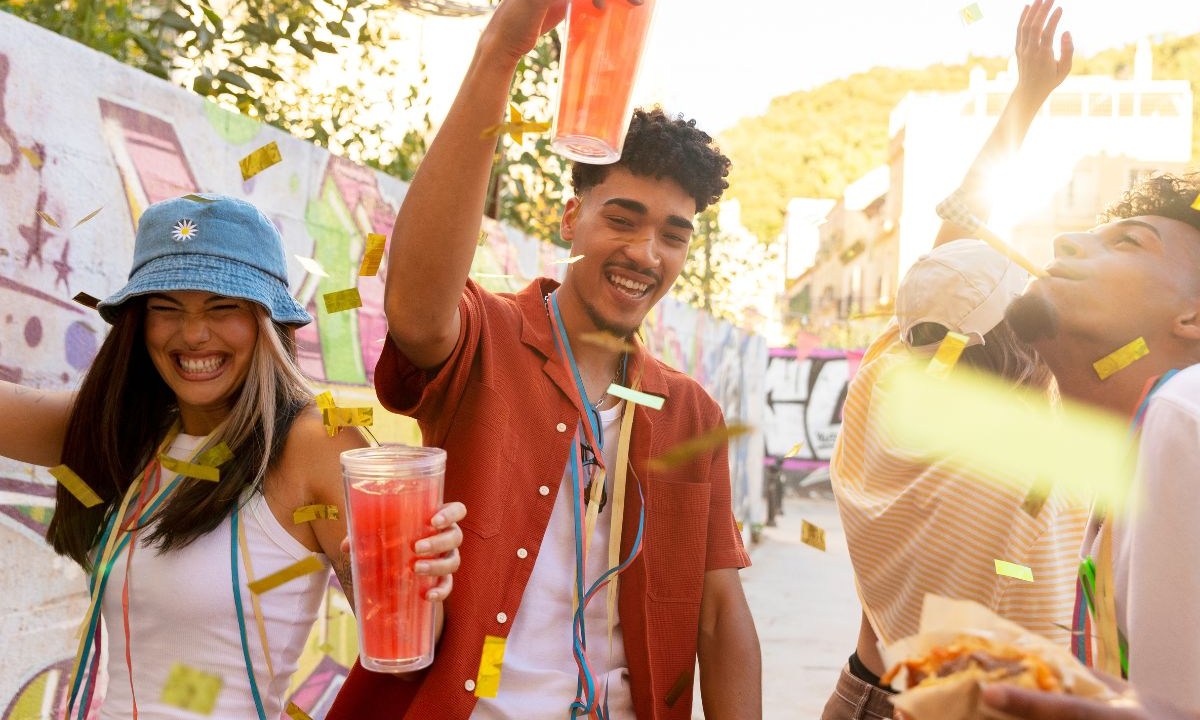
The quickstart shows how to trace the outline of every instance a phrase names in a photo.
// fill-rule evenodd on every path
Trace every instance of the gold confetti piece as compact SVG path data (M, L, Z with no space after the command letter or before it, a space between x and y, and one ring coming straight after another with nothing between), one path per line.
M1103 358L1093 363L1093 367L1100 380L1104 380L1133 363L1135 361L1149 354L1149 350L1144 338L1140 337Z
M624 399L630 402L648 407L655 410L661 410L664 404L665 399L661 397L633 390L613 383L608 388L606 392L611 395Z
M263 594L293 580L315 572L323 571L325 567L316 555L311 555L276 572L248 584L248 589L255 594Z
M1195 210L1200 211L1200 194L1198 194L1194 202L1192 203L1191 208Z
M332 292L324 294L323 298L327 313L331 314L362 307L361 297L357 288L349 288L349 289Z
M547 122L535 122L527 121L516 107L510 105L510 121L488 127L481 135L481 139L493 138L507 133L519 144L523 144L524 132L535 133L546 132L550 130L551 124Z
M953 332L948 332L940 344L934 356L930 361L926 370L931 376L942 378L948 376L957 363L969 340L966 335Z
M328 273L324 269L319 262L312 258L304 257L297 254L294 256L304 269L310 274L320 277L329 277Z
M1048 499L1052 486L1049 482L1039 479L1030 489L1023 502L1022 506L1022 510L1031 517L1037 518Z
M485 637L474 692L477 698L493 698L497 696L501 675L506 642L506 638L487 635Z
M189 667L181 663L175 662L162 692L161 702L179 708L202 715L211 715L215 707L216 699L220 692L223 684L220 676Z
M279 148L276 142L272 141L251 153L238 162L243 179L247 181L264 170L282 161Z
M204 197L200 195L194 194L182 195L183 199L184 199L205 204L215 203L217 200Z
M349 408L334 407L322 409L322 418L327 429L334 429L344 427L371 427L373 423L373 408L369 407Z
M220 478L219 468L190 463L169 456L165 454L160 454L159 459L163 467L179 475L212 482L218 482Z
M334 505L327 505L315 504L301 507L297 509L293 512L293 520L294 524L302 524L320 519L329 520L336 520L339 516L338 508Z
M76 223L72 228L77 228L91 220L100 213L103 208L104 207L100 207L90 213Z
M805 442L799 442L794 445L783 457L785 459L791 458L797 456L805 445Z
M366 239L366 245L359 272L359 276L375 276L378 272L383 256L386 240L386 236L381 234L369 233Z
M71 299L75 302L91 309L96 309L100 301L100 300L84 292L79 292Z
M99 504L103 501L78 474L65 465L49 468L48 472L88 509Z
M40 210L36 210L36 214L43 220L48 224L55 228L60 228L59 224L53 217L46 213Z
M588 344L620 352L624 352L636 355L637 349L633 344L610 333L606 332L590 332L579 335L579 341Z
M982 19L983 17L983 13L978 3L972 3L972 4L960 10L960 16L965 24L972 24Z
M806 520L802 520L801 535L801 542L822 551L826 551L825 532L822 528L810 523Z
M323 643L316 648L323 654L329 655L333 653L335 648L332 644L328 643Z
M565 259L554 261L551 265L571 265L583 259L586 256L580 255L575 255L577 256L572 256Z
M286 707L286 714L293 720L312 720L312 718L303 710L294 703L289 701Z
M750 426L736 423L728 426L716 428L699 436L683 442L676 445L657 457L650 459L649 465L651 469L660 471L676 467L707 451L718 447L737 437L749 433L754 429Z
M994 560L996 573L997 575L1009 577L1029 582L1034 582L1032 571L1030 568L1018 564L996 559Z
M198 465L216 468L233 459L234 456L231 450L225 442L222 442L200 454L195 460Z
M337 407L331 392L325 391L313 397L318 409L324 409Z
M1111 505L1124 503L1132 472L1129 455L1130 445L1126 419L1065 398L1053 412L1043 395L1018 389L964 365L946 378L932 378L919 367L903 366L888 373L879 381L887 384L888 394L880 403L880 417L894 444L924 458L998 478L1037 478L1085 497L1097 496Z
M481 230L477 243L481 245L487 240L488 234L486 230Z
M20 147L20 151L35 170L39 169L43 166L44 162L43 158L35 149L27 147Z

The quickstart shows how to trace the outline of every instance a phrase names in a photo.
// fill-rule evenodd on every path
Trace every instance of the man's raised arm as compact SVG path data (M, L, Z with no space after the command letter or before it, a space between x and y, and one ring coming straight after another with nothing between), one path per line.
M566 0L504 0L498 7L480 39L456 99L419 168L402 205L393 230L386 287L385 306L390 336L404 355L418 368L438 367L453 351L459 335L460 320L457 307L473 260L497 141L495 137L483 137L487 128L501 121L508 101L510 84L519 59L533 48L540 34L557 25L564 15Z

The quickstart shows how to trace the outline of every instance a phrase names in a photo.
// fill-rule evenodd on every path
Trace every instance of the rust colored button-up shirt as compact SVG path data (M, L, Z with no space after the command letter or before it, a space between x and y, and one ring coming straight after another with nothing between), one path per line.
M448 361L433 376L413 366L388 339L374 377L380 401L389 409L417 418L426 444L447 449L445 499L462 501L468 509L454 590L445 605L446 621L434 664L413 679L373 673L356 664L328 716L330 720L394 719L467 720L475 704L474 688L485 636L508 637L547 528L582 408L572 376L557 351L544 299L558 284L542 278L515 295L496 295L468 282L460 303L461 335ZM641 346L630 360L629 377L640 377L640 390L667 398L661 412L635 405L629 481L640 481L645 503L644 549L640 557L620 576L618 608L630 674L631 691L638 719L690 719L701 598L706 571L750 565L732 514L726 446L665 471L650 470L648 459L724 423L718 406L694 380L660 363ZM627 491L621 556L629 553L641 507L634 488ZM564 717L573 698L563 698Z

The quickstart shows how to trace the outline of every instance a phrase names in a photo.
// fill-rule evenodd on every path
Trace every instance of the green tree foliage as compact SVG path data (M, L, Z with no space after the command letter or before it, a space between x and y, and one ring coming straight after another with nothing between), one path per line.
M424 68L401 68L386 54L390 21L399 12L385 0L317 0L301 3L278 0L171 0L164 2L101 0L0 0L0 8L143 70L193 90L227 108L271 124L341 154L409 179L424 152L431 121L419 113L428 102ZM365 80L382 78L407 92L388 101L414 118L412 128L396 142L382 141L375 126L362 120ZM312 86L306 81L319 58L327 62L334 56L359 72L342 75L340 83Z

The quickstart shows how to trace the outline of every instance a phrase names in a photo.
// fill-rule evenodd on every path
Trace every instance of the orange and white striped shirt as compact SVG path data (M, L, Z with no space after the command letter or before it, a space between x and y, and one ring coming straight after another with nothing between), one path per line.
M879 419L879 406L887 388L879 382L885 370L913 356L893 324L869 349L849 389L843 412L843 426L831 460L832 481L856 577L861 604L879 640L886 645L917 632L925 593L976 601L1032 631L1067 646L1081 543L1088 513L1082 503L1055 489L1035 517L1021 509L1034 479L1003 479L920 458L900 448ZM1031 567L1034 579L1032 583L996 574L995 559Z

